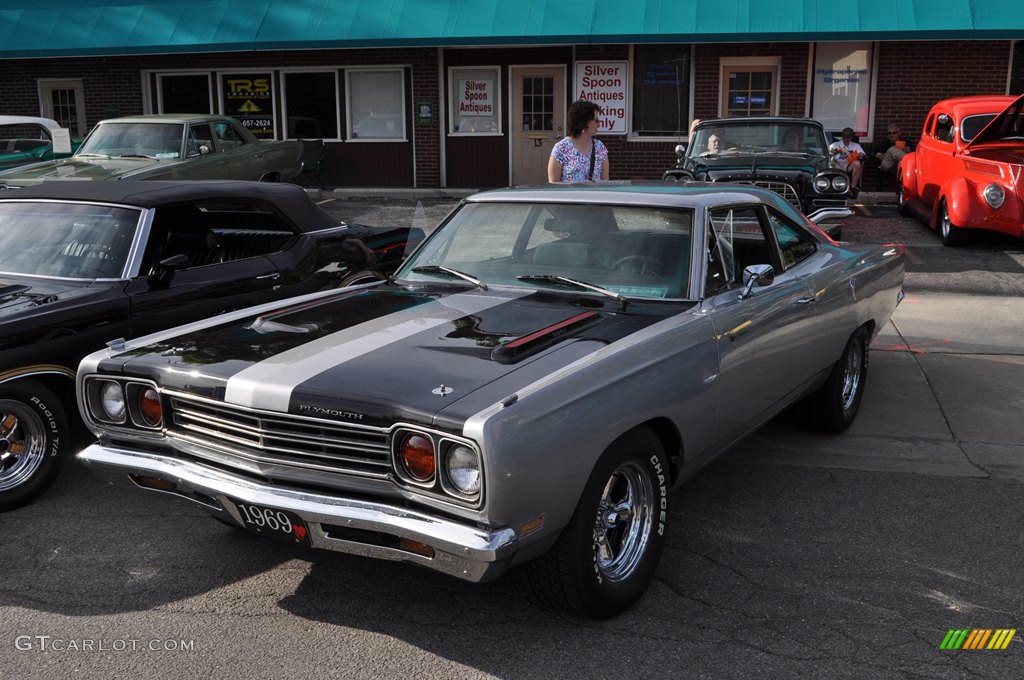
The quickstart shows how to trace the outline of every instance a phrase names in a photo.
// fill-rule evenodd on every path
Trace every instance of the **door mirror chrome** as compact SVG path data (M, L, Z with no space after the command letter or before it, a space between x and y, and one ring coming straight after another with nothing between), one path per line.
M685 154L686 150L688 146L688 142L683 142L675 146L675 152L678 158L682 158Z
M756 286L766 286L773 283L775 275L774 269L771 265L765 264L759 264L746 267L743 272L743 276L744 288L737 297L742 300L751 297L753 288Z

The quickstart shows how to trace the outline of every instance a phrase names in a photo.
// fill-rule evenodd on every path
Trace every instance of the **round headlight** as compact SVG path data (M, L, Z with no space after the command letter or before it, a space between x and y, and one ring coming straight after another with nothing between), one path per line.
M162 406L159 395L155 389L151 387L147 387L141 391L138 397L139 412L144 423L149 426L156 427L160 425L162 421Z
M112 421L117 422L123 422L125 418L125 402L123 392L120 385L116 382L106 381L100 389L99 395L101 408L104 415Z
M1005 199L1005 193L1002 187L996 184L989 184L983 191L983 196L985 200L992 208L997 209L1002 205Z
M481 479L479 454L474 450L464 445L457 445L450 448L445 458L445 466L448 478L455 489L464 494L476 494L480 492Z
M429 481L434 475L436 467L433 441L427 436L416 433L410 433L403 439L400 449L400 456L403 467L407 474L415 480L421 482Z
M824 192L829 190L830 185L829 178L825 176L819 176L815 178L814 183L815 189L820 192Z
M838 192L844 192L848 189L849 183L847 177L844 175L835 175L831 180L831 184L833 189Z

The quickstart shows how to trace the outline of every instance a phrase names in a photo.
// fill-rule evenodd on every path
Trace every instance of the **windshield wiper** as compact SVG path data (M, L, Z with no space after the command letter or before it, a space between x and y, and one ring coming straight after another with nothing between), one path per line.
M110 154L88 153L76 153L74 157L83 158L81 157L98 158L103 158L110 159Z
M120 158L154 158L156 157L144 154L122 154L117 157Z
M517 280L527 282L564 284L587 290L594 291L612 298L624 304L626 299L623 295L603 287L586 282L558 275L522 275L516 276Z
M412 272L416 273L435 274L445 274L457 277L475 285L483 290L488 290L487 285L481 280L469 274L448 267L437 265L425 265L412 268Z

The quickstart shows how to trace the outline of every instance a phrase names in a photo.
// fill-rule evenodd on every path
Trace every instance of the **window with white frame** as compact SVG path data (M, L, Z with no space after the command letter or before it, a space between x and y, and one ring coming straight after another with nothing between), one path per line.
M42 115L59 123L61 127L68 128L72 135L84 136L88 130L86 126L83 85L81 79L65 80L53 80L45 79L38 82Z
M213 112L209 73L176 74L170 73L159 73L157 77L157 112L162 113L194 113L207 114Z
M836 132L850 126L864 142L870 133L872 76L873 72L873 42L836 42L832 43L816 43L814 49L814 69L812 103L812 116L823 124L827 131Z
M285 96L285 114L287 122L287 138L317 138L338 139L338 103L336 71L314 72L287 72L283 74Z
M352 141L405 141L404 71L400 69L351 69L346 71L348 139Z
M449 68L449 83L451 115L449 125L449 134L497 134L501 132L500 112L501 108L501 84L499 67ZM524 93L524 99L529 96L531 103L534 99L534 92ZM553 93L548 93L549 98L553 97Z
M662 45L634 45L633 50L633 64L631 122L631 137L665 137L676 138L687 133L691 116L692 46L687 44L666 44Z

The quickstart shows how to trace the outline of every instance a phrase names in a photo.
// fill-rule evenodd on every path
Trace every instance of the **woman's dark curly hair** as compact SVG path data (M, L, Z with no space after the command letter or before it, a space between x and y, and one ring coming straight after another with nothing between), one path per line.
M569 136L576 138L583 132L587 125L597 114L601 112L601 107L594 103L586 100L576 100L569 107L567 116Z

